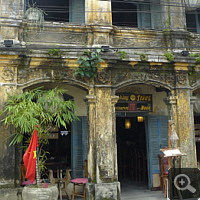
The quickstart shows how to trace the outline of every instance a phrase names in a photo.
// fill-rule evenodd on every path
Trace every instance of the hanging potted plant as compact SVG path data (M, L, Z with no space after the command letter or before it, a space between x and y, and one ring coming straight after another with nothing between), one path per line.
M17 93L11 94L13 95L7 93L9 99L6 104L3 112L4 116L3 123L8 126L12 126L14 131L12 135L12 139L10 145L13 145L17 143L21 143L22 139L26 140L26 144L30 144L33 133L37 132L38 142L38 165L36 165L36 170L37 184L24 187L22 192L23 200L38 199L38 194L41 198L42 194L46 199L50 199L55 200L58 198L58 187L40 183L40 177L42 172L45 168L45 158L46 152L42 149L43 145L48 144L48 139L50 136L50 129L55 126L58 127L62 126L67 130L67 124L78 118L74 113L75 106L73 101L69 100L65 102L64 98L60 98L67 90L59 89L43 90L39 88L31 90L27 91L21 94Z
M40 32L42 27L44 30L44 15L48 15L44 12L45 11L41 9L36 7L35 6L36 3L35 2L32 6L28 5L30 7L27 10L25 14L25 18L29 20L34 24L35 24L37 30L37 27L39 27Z

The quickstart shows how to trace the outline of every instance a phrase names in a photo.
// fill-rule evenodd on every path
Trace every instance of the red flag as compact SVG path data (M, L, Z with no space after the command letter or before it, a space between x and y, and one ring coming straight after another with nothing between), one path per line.
M28 148L23 157L24 164L26 169L26 173L25 177L31 181L33 184L34 178L35 180L36 163L36 149L38 146L38 140L37 131L35 128L33 135L31 139L30 144Z

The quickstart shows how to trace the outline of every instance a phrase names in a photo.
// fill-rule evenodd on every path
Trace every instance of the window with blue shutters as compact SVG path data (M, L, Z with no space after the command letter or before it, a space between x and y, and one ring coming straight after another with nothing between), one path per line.
M200 33L200 9L195 9L197 10L192 10L186 11L186 21L187 29L189 32Z
M25 0L25 10L27 10L31 7L36 7L42 10L46 13L44 16L44 17L46 21L65 22L84 23L85 21L85 0Z
M161 5L159 1L160 0L142 1L134 1L130 0L124 1L116 1L112 0L112 24L118 26L136 27L140 29L154 29L161 30L162 28L162 16L161 18L162 9Z

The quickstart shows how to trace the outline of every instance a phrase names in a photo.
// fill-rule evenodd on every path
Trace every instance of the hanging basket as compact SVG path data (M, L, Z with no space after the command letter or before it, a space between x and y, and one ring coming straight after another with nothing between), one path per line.
M34 8L29 8L26 13L26 17L28 20L35 21L39 21L40 20L41 10L37 8L32 7Z

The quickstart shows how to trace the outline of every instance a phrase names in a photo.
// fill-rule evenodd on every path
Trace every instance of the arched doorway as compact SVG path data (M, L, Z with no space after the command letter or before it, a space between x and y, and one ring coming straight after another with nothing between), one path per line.
M47 82L45 83L40 83L32 85L23 89L25 90L23 91L36 88L41 87L41 89L46 90L51 89L56 87L64 89L67 91L63 95L64 100L73 100L75 104L76 108L74 112L79 119L74 121L71 123L67 124L67 129L61 126L60 128L56 127L53 127L47 144L42 148L49 153L46 154L46 160L45 165L46 167L44 175L42 178L48 178L48 172L50 169L54 171L55 178L57 174L56 170L61 169L64 171L71 168L72 172L71 176L74 178L77 177L82 177L83 173L84 160L87 159L87 110L86 105L83 99L87 94L87 89L82 88L72 84Z
M163 88L158 88L151 86L142 84L132 85L131 84L116 90L116 95L119 95L119 100L116 106L116 131L118 150L118 168L119 180L124 182L128 181L136 184L140 184L152 190L160 188L159 165L158 154L161 154L160 148L161 149L168 145L168 111L167 106L164 102L163 99L167 97L167 91Z
M196 149L197 165L199 168L200 164L200 90L199 88L193 91L193 96L197 97L196 98L193 108L194 112L194 127L195 139Z

